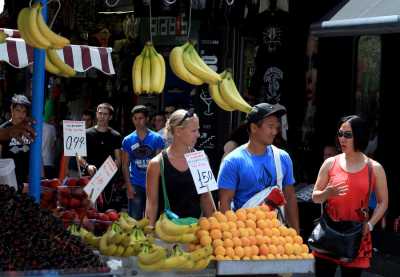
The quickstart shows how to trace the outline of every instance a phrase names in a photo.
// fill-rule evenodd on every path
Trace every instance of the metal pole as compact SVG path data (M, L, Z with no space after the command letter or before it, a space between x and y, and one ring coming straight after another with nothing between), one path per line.
M45 70L44 66L45 62L45 50L35 48L34 51L33 78L32 76L32 117L36 122L33 127L36 133L36 137L31 145L29 167L29 195L33 197L36 202L40 203L40 184L42 164L41 146L42 144L42 133L43 117L45 78ZM40 0L43 7L42 12L46 21L47 19L47 11L46 0Z

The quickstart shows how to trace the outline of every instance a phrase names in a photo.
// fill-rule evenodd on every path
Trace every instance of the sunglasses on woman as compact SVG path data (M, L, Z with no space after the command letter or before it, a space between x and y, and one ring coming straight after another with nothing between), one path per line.
M185 120L194 116L194 109L192 108L190 109L186 112L184 116L179 122L177 125L177 126L181 126Z
M340 130L337 132L337 136L339 137L343 137L347 139L349 139L353 138L353 133L350 131L344 131Z

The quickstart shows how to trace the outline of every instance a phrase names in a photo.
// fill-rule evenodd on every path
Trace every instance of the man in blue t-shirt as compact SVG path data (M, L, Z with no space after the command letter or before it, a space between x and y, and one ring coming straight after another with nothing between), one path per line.
M261 103L254 106L247 116L247 127L249 134L249 142L237 148L226 156L221 165L218 178L220 209L223 213L231 208L231 203L233 200L234 210L238 209L258 192L269 186L277 185L277 177L274 158L271 146L280 129L280 117L286 113L286 109L280 105L271 105L267 103ZM293 185L295 181L293 174L293 167L291 159L286 151L280 150L280 156L283 179L282 180L282 187L287 203L285 207L285 216L290 226L299 231L298 209L295 191Z
M127 188L128 206L128 212L134 219L141 219L144 213L146 200L145 186L146 180L146 173L148 162L165 147L163 139L158 133L154 132L147 128L147 125L149 117L149 112L146 106L138 105L131 110L132 120L136 130L124 138L122 144L122 168L125 184Z

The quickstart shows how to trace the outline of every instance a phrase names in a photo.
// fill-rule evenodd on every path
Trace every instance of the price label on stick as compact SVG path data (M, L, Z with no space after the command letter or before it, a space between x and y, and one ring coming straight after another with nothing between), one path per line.
M76 154L82 156L87 156L86 138L85 123L84 121L77 121L63 120L63 130L64 152L64 156L76 156Z
M217 184L214 177L213 173L210 167L208 159L204 151L195 151L197 152L186 153L185 156L187 162L193 179L196 186L197 193L200 194L210 191L217 190L218 188Z
M90 200L94 203L105 187L117 171L117 167L110 155L97 171L95 175L91 178L90 182L84 187L84 190L89 197L91 195Z

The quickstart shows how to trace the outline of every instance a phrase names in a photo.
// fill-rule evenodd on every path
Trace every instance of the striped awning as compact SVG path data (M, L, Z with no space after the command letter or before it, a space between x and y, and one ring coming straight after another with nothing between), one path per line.
M111 56L112 48L88 46L86 45L70 45L56 51L57 53L64 62L74 68L75 71L80 72L84 72L91 68L95 68L109 75L115 74L115 71L112 62ZM0 44L0 61L4 61L16 68L23 68L33 63L33 48L25 43L25 42L20 36L18 30L6 29L0 29L9 35L5 43Z

